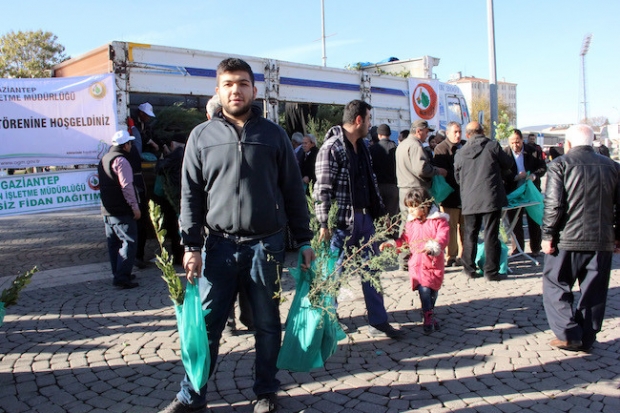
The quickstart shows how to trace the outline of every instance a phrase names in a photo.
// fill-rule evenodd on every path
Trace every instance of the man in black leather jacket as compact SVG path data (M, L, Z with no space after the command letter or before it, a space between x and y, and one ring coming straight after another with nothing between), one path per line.
M593 131L588 125L574 125L566 132L565 155L553 160L548 166L544 206L542 250L546 253L543 275L543 301L549 325L557 338L550 342L551 346L569 350L589 350L595 341L596 335L601 329L604 315L613 254L620 242L620 215L617 210L620 205L620 168L617 163L594 152L592 147ZM580 284L581 295L574 309L572 288L577 280Z

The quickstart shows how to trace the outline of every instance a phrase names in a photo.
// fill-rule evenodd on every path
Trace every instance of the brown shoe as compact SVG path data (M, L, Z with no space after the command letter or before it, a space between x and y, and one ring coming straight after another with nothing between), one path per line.
M583 346L582 347L582 342L578 340L576 341L564 341L556 338L556 339L550 341L549 344L550 346L558 348L563 350L574 351L581 351Z

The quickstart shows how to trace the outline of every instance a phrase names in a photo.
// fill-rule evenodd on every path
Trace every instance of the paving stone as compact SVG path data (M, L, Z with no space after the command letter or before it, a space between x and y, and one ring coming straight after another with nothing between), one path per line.
M366 312L359 283L349 286L356 299L339 303L338 314L349 330L349 340L343 340L324 368L308 373L279 372L281 382L280 407L281 412L450 412L615 412L619 412L620 346L620 257L615 257L605 323L591 354L559 351L547 345L553 337L547 325L541 298L540 268L515 262L515 273L499 285L457 277L458 272L448 269L436 311L443 329L428 336L422 334L418 295L408 289L408 274L394 271L382 275L390 321L395 322L409 333L402 341L367 336ZM40 278L21 293L19 303L10 309L0 334L0 412L85 413L113 412L126 413L154 413L174 399L184 372L180 356L176 319L163 281L155 266L137 272L141 285L135 290L119 291L111 287L100 215L93 213L93 223L97 228L101 251L85 252L68 266L63 256L36 275ZM219 412L252 412L255 345L252 334L223 335L218 366L209 384L208 401ZM283 323L292 299L294 284L286 279L284 289L287 300L281 307ZM16 259L6 257L3 246L0 252L0 268L10 266ZM75 244L87 242L88 235L65 235ZM0 217L0 235L16 225ZM26 263L37 255L32 250L15 257ZM68 256L82 247L65 243ZM66 234L73 234L69 223L62 223ZM65 277L64 284L51 284Z

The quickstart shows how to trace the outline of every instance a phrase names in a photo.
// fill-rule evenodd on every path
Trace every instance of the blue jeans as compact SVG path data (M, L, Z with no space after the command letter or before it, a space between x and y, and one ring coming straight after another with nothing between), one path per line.
M340 255L337 263L338 267L343 261L347 253L347 249L352 246L357 246L368 241L375 233L372 217L368 214L355 213L354 218L354 226L353 231L338 229L334 230L332 235L330 249L339 251ZM368 321L371 326L375 326L388 322L388 317L384 305L384 300L382 295L373 287L369 281L362 281L362 289L367 310ZM366 259L371 255L378 255L378 246L374 244L362 252ZM345 240L348 236L349 238L345 246Z
M199 287L204 308L212 310L205 318L206 327L208 332L211 363L210 376L213 372L217 361L220 339L240 285L244 286L254 319L256 349L254 393L259 395L278 391L280 383L276 376L278 371L276 364L279 353L281 340L281 326L279 308L280 277L285 254L284 234L281 232L260 240L238 243L220 236L209 235L205 242L203 276L200 280ZM186 376L181 383L181 389L177 396L179 401L192 407L205 406L206 400L207 384L196 392Z
M122 283L129 282L136 255L137 247L137 224L132 216L103 216L109 256L111 268L115 283Z
M436 299L437 299L438 291L430 288L419 285L418 288L419 295L421 302L423 312L434 310Z

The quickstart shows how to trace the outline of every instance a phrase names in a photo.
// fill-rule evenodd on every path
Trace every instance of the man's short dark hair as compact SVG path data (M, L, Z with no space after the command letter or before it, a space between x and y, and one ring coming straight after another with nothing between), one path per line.
M361 100L356 99L348 103L345 107L342 120L344 124L354 124L357 116L365 117L368 111L372 109L371 105Z
M220 62L217 68L217 76L216 81L219 85L219 76L224 73L227 72L243 71L248 73L253 87L255 83L255 80L253 72L249 64L243 60L238 58L227 58Z
M518 135L520 139L524 139L523 138L522 132L518 129L513 129L513 134L514 134Z

